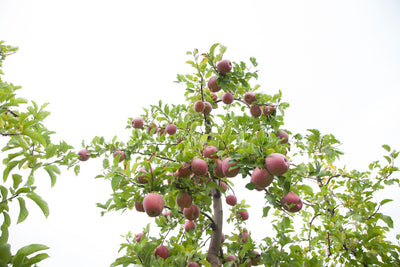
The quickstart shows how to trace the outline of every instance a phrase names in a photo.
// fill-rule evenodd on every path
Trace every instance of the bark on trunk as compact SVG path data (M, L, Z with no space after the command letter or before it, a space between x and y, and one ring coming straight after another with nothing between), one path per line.
M214 222L211 226L212 230L212 235L207 255L207 260L211 265L213 267L219 266L219 260L218 255L220 251L221 245L222 232L223 218L223 212L222 207L221 194L219 190L213 188L212 192L213 198L213 205L214 219L213 217Z

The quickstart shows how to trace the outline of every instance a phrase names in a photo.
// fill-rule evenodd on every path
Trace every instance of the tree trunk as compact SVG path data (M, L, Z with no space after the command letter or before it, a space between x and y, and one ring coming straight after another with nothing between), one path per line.
M222 206L221 195L220 191L214 188L212 191L213 201L214 222L211 226L212 230L212 235L207 255L207 261L210 262L211 266L215 267L219 266L219 260L218 255L220 251L221 245L222 232L223 218L223 213Z

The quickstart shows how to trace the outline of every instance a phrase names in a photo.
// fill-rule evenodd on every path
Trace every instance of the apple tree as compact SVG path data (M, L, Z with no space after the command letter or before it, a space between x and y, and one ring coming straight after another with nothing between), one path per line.
M11 246L8 242L9 238L9 227L12 221L11 210L17 209L16 223L24 222L28 216L28 202L35 203L47 218L49 214L49 207L45 200L36 193L35 177L44 173L49 176L51 185L55 185L57 177L61 173L60 166L72 167L77 162L78 156L66 142L62 141L57 144L51 141L52 132L44 126L43 121L51 113L45 110L47 103L40 106L32 100L29 104L26 99L17 96L17 92L21 87L2 80L3 73L0 69L0 134L2 166L2 178L0 184L0 225L1 230L0 241L0 266L32 266L49 256L42 251L49 248L43 244L30 244L18 249L15 253L11 250ZM0 40L0 68L1 68L6 57L16 52L18 48L3 44L5 42ZM79 165L75 165L75 171L79 172Z
M229 61L223 57L227 47L215 43L206 54L196 50L187 53L190 58L187 63L194 68L192 74L178 75L176 82L184 87L185 104L166 104L161 101L144 109L142 114L136 114L129 119L127 127L131 132L129 140L121 141L116 137L111 142L97 136L83 149L85 156L102 159L102 172L96 177L109 180L113 192L110 198L99 206L103 213L111 211L145 212L155 222L144 227L142 231L127 234L125 243L120 246L127 253L115 261L112 266L136 264L146 266L249 266L253 265L276 266L395 266L400 264L399 246L388 240L387 233L393 226L392 218L380 212L380 207L393 199L376 200L376 194L391 185L399 187L399 180L393 176L398 170L394 162L399 153L385 144L388 155L384 156L386 162L374 161L366 171L348 170L338 167L337 163L342 153L337 147L341 143L331 134L323 134L314 128L303 134L295 134L284 128L285 110L289 105L283 101L281 91L274 94L263 92L255 81L258 77L256 58L250 58L250 63ZM260 226L271 228L268 236L253 236L245 223L252 219L246 200L236 198L235 190L248 190L248 194L261 194L266 201L253 209L262 209L264 218L259 220ZM245 189L237 186L239 179L245 179ZM229 214L223 214L223 205L229 206ZM158 232L150 232L150 225L157 227Z

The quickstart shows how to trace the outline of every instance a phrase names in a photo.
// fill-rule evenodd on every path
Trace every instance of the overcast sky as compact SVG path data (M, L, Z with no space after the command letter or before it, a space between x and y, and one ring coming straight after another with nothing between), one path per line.
M400 124L398 103L400 99L400 1L388 1L250 1L151 1L25 0L0 0L0 39L20 48L18 53L8 58L4 66L6 81L23 86L20 95L41 103L50 102L48 109L52 114L46 122L47 127L57 132L55 138L65 140L79 149L82 140L90 141L95 135L127 137L129 133L125 128L128 117L138 116L143 108L161 99L165 102L178 103L183 100L182 88L173 82L177 73L188 72L186 51L196 48L204 52L214 43L218 42L229 47L225 57L235 61L247 61L251 55L259 61L259 81L262 91L273 94L282 89L284 101L291 103L285 119L285 127L293 132L305 133L306 129L317 128L326 133L333 133L343 142L341 149L346 153L342 162L350 168L365 169L370 162L381 158L384 142L400 150ZM147 218L142 214L131 212L101 217L94 203L106 201L110 192L108 182L92 179L100 171L101 163L93 160L82 165L82 173L77 177L65 171L52 190L46 176L38 180L40 192L50 206L50 216L46 221L33 204L30 209L31 215L23 224L12 227L10 241L15 248L31 243L42 243L51 247L50 258L39 266L108 266L116 257L122 235L129 231L140 232ZM249 192L235 190L239 198ZM255 218L261 214L259 209L249 215ZM398 202L386 208L399 210ZM247 225L260 225L256 219ZM395 224L400 223L397 213Z

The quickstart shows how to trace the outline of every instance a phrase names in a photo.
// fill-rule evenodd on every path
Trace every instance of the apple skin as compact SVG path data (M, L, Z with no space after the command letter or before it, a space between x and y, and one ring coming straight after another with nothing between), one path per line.
M272 105L265 105L263 109L263 113L265 117L266 115L266 117L270 115L275 111L275 107Z
M192 173L190 166L190 164L186 162L183 162L181 167L177 170L177 176L180 177L186 177L191 175Z
M147 184L151 178L151 174L150 174L146 171L145 167L141 167L143 168L139 169L139 174L136 178L139 183L143 184ZM151 169L150 171L152 172L153 170Z
M143 236L143 233L139 233L135 235L135 239L137 242L141 242L140 241Z
M235 206L237 203L237 199L235 195L230 195L226 196L226 203L231 206Z
M218 86L217 79L214 75L213 77L211 77L208 81L207 85L211 92L217 92L221 90L221 88L222 87Z
M249 217L249 215L247 211L239 211L238 214L239 215L241 220L244 221L246 221Z
M135 209L139 212L145 212L143 205L143 202L139 201L135 201Z
M205 106L204 113L207 115L211 113L212 109L212 105L208 102L204 102Z
M167 259L169 256L169 251L167 247L163 245L159 245L155 250L154 253L156 260L159 256L160 257L164 259Z
M189 220L185 222L184 227L185 231L188 232L191 230L194 230L196 226L194 222L191 220Z
M216 156L211 156L214 154L219 151L218 150L215 146L207 146L203 151L203 156L206 158L213 158Z
M289 137L288 133L282 130L281 130L277 132L276 135L278 137L281 139L281 144L285 144L288 143Z
M198 263L194 262L192 262L188 264L188 267L199 267Z
M163 198L160 194L156 193L150 193L146 195L143 200L143 205L145 212L149 215L147 216L154 217L158 216L161 214L164 207L164 202Z
M168 124L165 129L166 133L170 135L174 135L175 134L177 130L177 126L174 124Z
M228 162L234 159L228 157L222 161L222 168L223 172L226 177L230 177L230 178L234 177L239 173L240 169L241 168L237 167L232 169L229 169L233 166L237 165L237 162L230 163Z
M223 94L222 97L222 102L226 104L230 104L233 103L234 99L234 95L232 93L228 92L227 92Z
M225 239L225 236L222 232L221 234L221 243L224 243Z
M231 254L227 256L226 259L227 262L231 261L235 262L236 261L236 257L233 255Z
M208 167L207 162L203 160L198 158L194 158L191 163L191 169L194 174L202 176L202 175L206 175L208 171Z
M256 185L257 188L259 189L263 189L270 185L271 184L273 180L273 176L265 169L260 169L257 167L256 167L253 172L251 176L251 182Z
M249 237L249 233L245 230L239 234L239 239L244 243L246 243L247 242Z
M200 112L199 113L204 111L205 107L205 105L203 101L196 101L194 105L194 109L196 112Z
M87 161L90 157L91 156L87 154L88 152L88 150L86 149L82 149L78 152L79 158L77 158L81 161Z
M258 266L261 262L261 257L259 252L255 251L254 251L249 254L253 254L251 258L251 266Z
M123 151L118 150L113 153L113 157L115 158L119 155L120 155L119 158L119 162L122 162L125 158L125 152Z
M297 212L301 210L303 205L303 204L299 196L296 194L292 192L290 192L285 196L281 199L281 201L282 207L286 210L290 212Z
M223 181L220 181L220 186L223 193L225 193L228 187L227 183Z
M270 174L278 176L282 175L288 171L290 166L289 160L282 154L278 153L271 153L265 160L265 168Z
M177 205L181 208L189 208L192 204L192 198L189 193L185 192L181 192L180 194L179 192L176 198L176 201Z
M134 118L131 123L133 128L138 129L142 129L144 124L143 119L139 117L138 118Z
M224 59L226 60L221 60L221 61L217 63L217 71L222 74L225 74L231 71L232 67L232 64L230 60Z
M217 101L218 97L217 94L213 93L211 93L211 98L214 102Z
M168 220L172 218L172 214L171 211L167 211L163 213L164 218L165 216L166 221L170 221Z
M261 116L262 112L262 110L260 106L258 105L254 105L250 107L250 112L251 116L255 117L256 118Z
M217 177L221 178L225 177L225 176L223 172L222 165L222 161L219 159L218 158L216 162L217 164L214 169L214 172Z
M183 211L184 217L189 220L195 220L199 217L200 213L200 210L198 206L194 204L193 204L188 208L184 208Z
M150 133L151 133L154 128L155 128L155 131L152 133L154 134L158 132L158 127L154 124L152 124L148 126L147 132Z
M255 93L251 92L247 92L245 93L243 98L246 103L250 105L252 102L256 101L256 98Z

